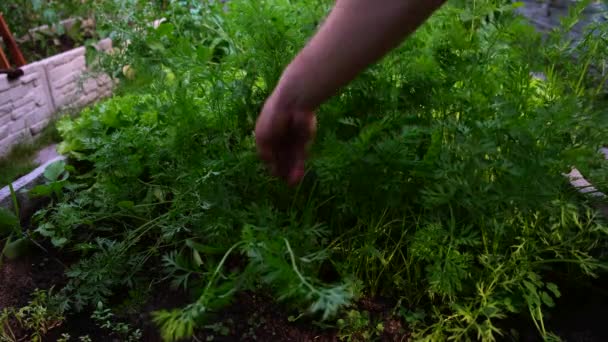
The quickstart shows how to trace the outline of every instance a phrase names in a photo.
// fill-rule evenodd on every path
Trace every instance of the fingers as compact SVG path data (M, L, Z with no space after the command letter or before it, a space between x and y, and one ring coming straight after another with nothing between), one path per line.
M306 151L299 152L300 155L295 157L294 161L289 170L289 173L286 179L289 185L293 186L298 184L304 176L305 170L305 163L306 157L305 155Z
M263 129L256 129L256 143L258 155L264 162L273 176L286 179L289 172L289 163L285 162L290 154L287 150L282 147L281 143L277 141L276 137L268 133Z
M261 146L260 150L260 158L264 160L270 171L273 176L286 180L290 185L297 185L303 177L305 172L305 164L307 157L307 151L308 141L299 140L295 141L283 141L270 146L266 148Z
M269 168L272 175L283 179L293 186L299 183L303 177L305 172L305 162L307 158L307 151L311 141L315 134L316 130L316 119L313 112L298 112L296 111L279 113L274 110L265 108L260 116L256 125L256 143L259 156L266 164Z
M256 138L257 151L260 158L261 159L266 163L273 163L274 161L272 144L268 144L264 142L257 139Z
M295 185L299 183L304 176L305 170L305 163L308 157L308 148L316 132L316 118L313 112L300 112L295 114L291 125L292 135L292 147L289 152L291 157L285 160L290 163L288 167L287 182L291 185Z

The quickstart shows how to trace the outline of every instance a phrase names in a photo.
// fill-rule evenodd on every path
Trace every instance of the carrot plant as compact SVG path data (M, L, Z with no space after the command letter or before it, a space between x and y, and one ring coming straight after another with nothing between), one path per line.
M99 65L123 80L118 95L59 123L63 152L70 155L76 170L60 201L36 216L45 233L81 256L67 272L69 281L60 293L65 308L80 310L110 303L111 296L144 281L156 285L167 281L193 295L191 305L153 315L166 341L190 337L211 315L220 311L238 291L265 288L303 314L329 320L360 296L381 295L393 298L403 312L416 312L407 319L417 339L436 341L448 338L494 340L503 334L497 323L511 315L522 313L531 319L545 338L552 336L544 323L545 312L561 294L558 283L577 276L594 277L606 270L605 252L608 228L589 200L572 189L564 176L572 166L602 158L597 151L608 128L595 76L584 63L565 63L575 57L596 65L600 58L587 48L603 49L601 36L591 34L578 46L557 36L545 40L504 1L450 2L398 49L363 74L319 110L319 133L304 182L294 190L269 177L256 156L252 131L257 113L286 65L313 32L331 4L321 0L233 1L229 3L171 2L159 28L143 25L133 34L120 22L106 22L130 42ZM127 63L132 73L121 72Z

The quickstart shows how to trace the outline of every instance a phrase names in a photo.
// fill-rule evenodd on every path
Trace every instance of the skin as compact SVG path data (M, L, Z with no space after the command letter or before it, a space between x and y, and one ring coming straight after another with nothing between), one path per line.
M296 184L303 178L308 147L314 138L316 127L316 118L314 113L320 105L331 97L369 66L377 61L398 45L445 2L442 0L337 0L331 12L314 36L285 69L274 91L266 101L256 123L255 135L259 155L267 164L274 175L282 178L292 185Z

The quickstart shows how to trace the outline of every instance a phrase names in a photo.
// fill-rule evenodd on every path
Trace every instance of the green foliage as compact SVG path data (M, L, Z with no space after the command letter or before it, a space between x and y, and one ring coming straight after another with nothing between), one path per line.
M8 307L3 308L0 314L0 341L7 342L14 342L26 340L34 342L41 342L48 332L58 327L63 323L65 319L61 311L54 308L50 299L52 295L51 291L45 291L35 290L32 299L26 306L20 308ZM21 329L25 330L25 336L16 335L22 333Z
M345 315L345 317L337 320L337 325L339 330L338 337L344 341L370 341L379 340L384 330L383 324L379 323L374 326L371 321L369 313L366 311L361 312L356 310L349 310Z
M39 150L61 140L55 127L53 119L33 140L14 145L7 154L0 159L0 187L3 187L16 180L20 177L28 173L36 167L34 160Z
M65 342L72 341L71 338L71 336L67 333L63 333L57 340L57 342ZM78 341L83 342L92 342L92 339L87 335L83 336L79 336L78 338Z
M104 307L103 303L99 302L91 317L99 326L100 328L109 330L113 336L117 337L122 341L132 342L141 340L142 336L142 332L138 329L133 329L129 324L121 322L117 322L115 316L110 309Z
M188 338L239 291L266 288L304 314L329 319L362 293L398 298L417 339L435 341L449 338L495 340L502 334L496 323L514 313L527 313L546 339L552 335L544 326L544 312L560 294L557 285L547 280L552 273L595 276L606 270L605 252L608 230L588 200L572 190L563 174L582 162L603 158L597 151L608 131L608 122L590 66L597 64L603 42L596 34L576 44L565 39L544 41L502 1L475 1L476 5L452 3L445 7L398 49L363 74L319 110L319 130L305 182L294 190L269 177L256 156L252 129L258 111L284 67L311 34L330 4L323 1L231 1L225 6L217 2L169 1L163 24L154 29L135 5L102 23L116 37L120 51L101 60L99 66L122 80L118 95L57 124L63 137L61 151L72 156L74 168L53 205L36 214L37 231L58 246L80 253L80 260L68 269L69 282L59 294L75 310L107 304L114 293L135 287L141 276L168 281L194 295L191 305L154 314L165 340ZM376 334L380 329L364 329L366 317L350 317L342 328L345 337L354 331ZM532 72L545 72L545 81L532 76ZM134 19L132 30L126 29L126 18ZM584 63L563 63L581 57ZM127 64L135 73L123 72Z
M4 240L2 249L0 253L0 268L3 262L2 258L14 259L24 255L29 246L29 240L25 237L19 237L22 233L22 229L20 219L20 208L17 196L12 184L8 184L14 213L4 208L0 208L0 241Z
M30 242L28 238L24 237L19 238L8 238L3 249L3 255L8 259L16 259L26 254L30 246Z
M96 36L82 27L82 18L88 18L91 14L90 2L98 1L66 0L14 0L0 2L0 13L4 13L4 17L8 24L10 29L17 40L26 60L32 62L65 51L65 45L73 44L78 45L83 44L87 39ZM61 21L69 18L76 19L73 24L64 26Z
M66 309L71 306L78 311L104 302L119 286L133 286L133 274L139 272L144 265L146 259L141 255L131 256L127 254L127 244L99 238L95 242L95 246L89 246L96 251L90 258L83 258L66 272L69 279L67 284L58 295L62 300Z
M0 2L0 13L4 13L4 17L18 42L25 57L30 62L42 59L64 51L75 46L86 46L88 50L95 50L94 45L98 40L116 32L105 25L111 18L121 23L121 28L128 27L131 31L133 22L144 22L144 19L150 21L159 17L160 10L167 6L167 0L146 1L142 0L13 0ZM66 20L71 20L68 25L64 25Z
M36 186L30 190L30 194L34 196L41 196L61 198L63 194L63 188L69 176L69 171L74 169L70 166L66 165L65 161L61 160L53 163L47 166L43 174L45 180L45 184Z
M19 220L17 216L12 212L5 208L0 208L0 237L6 236L10 234L19 228Z
M87 12L87 6L80 0L57 1L53 0L15 0L13 1L7 1L0 4L0 12L3 12L5 18L14 34L19 37L25 35L27 31L41 25L52 25L56 24L61 20L73 15L78 16Z

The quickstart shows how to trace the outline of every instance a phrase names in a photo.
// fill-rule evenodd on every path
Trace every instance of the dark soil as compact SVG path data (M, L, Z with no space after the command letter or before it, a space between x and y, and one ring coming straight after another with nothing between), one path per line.
M0 270L0 309L11 306L22 306L27 304L34 289L48 289L53 286L57 287L61 286L64 282L63 272L65 267L51 255L47 255L42 252L34 251L32 255L16 260L9 260L3 259L4 264ZM32 250L38 247L32 246Z
M256 292L245 292L237 295L231 305L217 313L195 336L193 340L204 341L339 341L337 329L320 328L320 323L311 318L289 319L293 313L288 307L274 302L271 295L261 290ZM557 301L557 307L546 315L546 326L548 331L553 331L566 341L585 342L608 341L608 331L605 327L605 319L608 315L608 280L601 279L579 286L562 288L562 298ZM66 281L64 274L66 260L59 261L53 250L48 248L48 253L34 247L32 255L18 260L6 261L0 270L0 309L11 306L20 307L27 304L34 289L60 288ZM134 310L120 314L120 320L140 329L143 334L142 341L161 341L156 325L151 321L151 312L184 306L195 299L182 292L170 290L167 284L160 284L150 291L152 295ZM373 326L380 321L384 327L384 334L379 338L383 341L407 341L409 336L401 320L390 315L393 305L380 299L363 299L357 305L357 310L369 312ZM97 326L90 317L90 311L68 316L65 322L50 332L44 341L55 341L64 332L73 337L88 335L95 341L121 341L118 337L111 335L108 331ZM509 333L504 337L504 341L542 341L528 317L518 317L505 322L501 327ZM117 302L124 301L128 295L119 297Z
M26 260L20 260L16 261L6 261L0 270L0 309L12 306L18 305L24 296L26 301L30 294L29 289L32 285L29 267L30 266Z
M557 302L556 308L551 314L548 329L554 331L566 341L594 342L604 341L608 341L608 330L606 326L606 317L608 317L608 279L604 278L593 282L587 286L573 286L562 289L563 298Z
M244 292L236 295L231 305L218 312L195 335L194 341L339 341L339 334L336 328L321 328L322 324L311 317L293 319L297 314L287 306L276 303L267 291L261 289L255 292ZM562 296L556 303L556 308L547 313L545 323L547 330L555 332L565 341L585 342L608 341L608 331L605 327L605 319L608 315L608 278L602 278L591 282L573 279L568 282L577 286L560 285ZM49 245L43 245L43 249L33 246L31 255L18 260L6 260L0 269L0 310L8 306L19 307L26 306L34 289L59 289L66 283L65 270L75 259L67 254L60 254ZM196 299L181 291L171 290L168 284L158 284L146 292L140 303L133 304L128 291L115 291L119 294L111 300L114 311L120 321L142 330L142 341L161 341L157 327L152 321L151 314L157 310L183 307ZM356 309L370 313L370 328L381 322L385 329L379 339L383 341L408 341L409 335L401 319L391 314L394 304L387 300L366 298L357 302ZM106 329L100 328L91 318L91 312L69 315L63 323L49 332L44 341L56 341L63 333L67 333L74 339L87 335L95 341L122 341L119 337L113 335ZM522 316L502 322L501 327L506 333L504 341L543 341L528 317ZM356 341L366 341L355 332L353 336ZM148 284L145 280L137 283Z
M290 323L290 310L285 306L279 305L272 300L272 296L262 291L258 292L246 292L238 294L231 305L217 313L204 328L198 332L193 340L208 341L338 341L338 335L336 329L321 329L311 318L302 318ZM20 260L5 262L0 271L0 309L11 306L18 307L26 306L31 297L31 293L36 289L60 288L66 283L64 262L69 264L69 260L58 261L52 249L47 249L48 253L41 250L34 250L31 256L25 257ZM134 311L122 314L119 320L142 330L142 341L162 341L157 328L151 319L151 313L158 310L182 307L195 300L183 292L170 290L167 284L160 284L155 287L146 301ZM90 317L91 311L67 316L63 324L53 329L43 341L56 341L64 332L74 338L87 335L95 341L120 341L120 338L111 335L108 331L97 326ZM386 328L382 341L406 341L407 336L400 321L389 314L391 307L380 301L364 300L359 303L358 309L369 311L374 322L382 322ZM117 297L116 302L124 302L126 295Z
M294 319L297 313L291 311L285 306L276 303L271 295L261 291L257 292L247 292L237 295L235 302L220 313L213 322L195 336L202 341L306 341L338 341L340 337L336 328L321 328L322 324L310 317L306 318ZM400 321L390 314L392 306L379 300L364 299L357 303L357 310L370 312L370 322L381 322L385 328L383 334L379 337L381 341L407 341L409 336ZM353 334L354 341L365 341L364 337Z
M572 279L567 283L563 281L560 283L561 298L557 299L555 308L548 310L545 314L545 327L548 332L553 332L564 341L573 342L601 342L608 341L608 329L606 329L606 317L608 317L608 277L604 276L593 281ZM507 332L502 341L521 341L530 342L543 341L532 321L528 314L506 320L500 327Z

